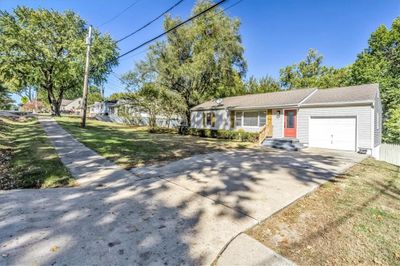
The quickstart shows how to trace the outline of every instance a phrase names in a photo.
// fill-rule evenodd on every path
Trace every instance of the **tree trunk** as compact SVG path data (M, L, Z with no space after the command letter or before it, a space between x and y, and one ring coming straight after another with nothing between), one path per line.
M61 102L57 101L53 101L52 105L53 113L54 111L53 115L56 116L60 117L61 115L60 106L61 108Z
M191 124L190 109L188 108L185 113L187 126L191 127L190 126Z
M45 86L45 88L47 92L48 99L51 109L52 116L61 116L60 107L61 107L61 103L62 99L56 100L53 92L52 87L51 85L47 85L49 86Z

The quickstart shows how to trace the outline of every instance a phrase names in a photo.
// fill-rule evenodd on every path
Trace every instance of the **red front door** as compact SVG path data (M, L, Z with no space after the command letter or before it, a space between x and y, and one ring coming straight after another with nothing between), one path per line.
M296 138L297 118L297 110L285 110L284 113L284 137L292 138Z

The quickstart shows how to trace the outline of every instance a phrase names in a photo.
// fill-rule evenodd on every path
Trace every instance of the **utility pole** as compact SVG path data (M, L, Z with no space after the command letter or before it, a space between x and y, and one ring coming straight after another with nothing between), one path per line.
M92 41L92 27L90 24L89 28L88 35L86 39L87 50L86 53L86 60L84 78L83 93L82 112L82 116L81 127L84 128L86 127L86 120L87 104L88 86L90 59L90 52Z

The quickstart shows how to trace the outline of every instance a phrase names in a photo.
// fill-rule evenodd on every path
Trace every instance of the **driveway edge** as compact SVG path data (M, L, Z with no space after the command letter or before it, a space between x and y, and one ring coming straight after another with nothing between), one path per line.
M244 233L241 233L231 241L219 257L215 263L215 265L220 266L231 266L254 265L270 265L291 266L296 265L291 261L278 254L261 243L253 238Z

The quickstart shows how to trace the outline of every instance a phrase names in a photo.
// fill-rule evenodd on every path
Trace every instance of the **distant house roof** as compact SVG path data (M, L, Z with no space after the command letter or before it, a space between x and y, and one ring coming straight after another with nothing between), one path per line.
M63 99L61 103L61 106L65 106L69 104L75 100L69 100Z
M363 102L373 102L377 93L379 90L379 84L369 84L367 85L363 85L347 87L324 89L315 89L311 88L307 89L296 89L269 93L255 94L223 98L219 101L208 101L192 108L192 110L226 109L224 108L235 109L243 109L273 107L300 106L323 104L337 104Z

